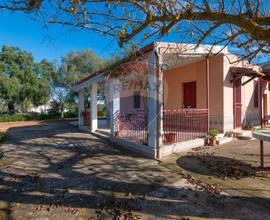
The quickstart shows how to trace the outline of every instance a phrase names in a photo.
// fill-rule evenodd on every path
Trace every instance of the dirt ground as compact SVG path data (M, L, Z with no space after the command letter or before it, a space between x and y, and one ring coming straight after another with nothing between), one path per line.
M121 149L91 135L77 130L66 122L44 122L39 124L23 126L15 128L10 127L7 132L8 136L7 140L0 145L0 149L6 155L0 161L0 219L86 219L203 219L209 218L214 219L224 218L229 219L270 219L270 200L268 196L239 195L233 196L224 191L220 191L215 185L208 184L180 172L182 162L180 157L172 157L169 162L160 162L144 158L128 151Z
M18 127L29 126L34 125L38 125L42 122L40 121L19 121L17 122L0 122L0 131L6 132L4 131L6 131L10 128Z
M164 160L164 162L168 164L173 168L179 169L201 180L210 184L217 184L217 187L225 192L235 196L259 197L261 198L270 199L270 143L264 142L265 164L265 170L257 169L260 165L260 152L259 141L255 140L235 140L233 141L219 146L209 147L211 146L195 148L187 152L180 154L176 154Z

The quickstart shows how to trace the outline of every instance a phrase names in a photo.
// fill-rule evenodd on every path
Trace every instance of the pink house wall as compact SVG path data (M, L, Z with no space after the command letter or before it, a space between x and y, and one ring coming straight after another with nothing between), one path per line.
M229 70L231 66L243 67L247 67L252 68L259 71L260 66L253 65L244 60L239 61L239 58L236 56L231 54L223 57L224 75L224 129L225 131L234 129L233 119L233 85L231 82L232 76ZM242 100L242 126L248 123L254 125L260 125L260 111L259 107L254 107L254 80L259 80L256 78L245 85L241 87ZM263 86L263 91L267 96L267 100L269 100L269 92L266 88L267 88L267 82L265 82ZM242 83L249 79L249 77L242 77ZM269 113L269 107L268 108L268 115ZM268 101L267 105L269 105L269 101Z
M167 85L167 89L164 92L164 108L168 110L177 109L182 108L183 102L183 83L187 82L196 81L197 108L206 109L206 79L205 72L206 66L205 61L201 61L196 63L190 64L169 70L164 73L164 81Z
M167 88L164 93L164 108L169 110L182 108L183 102L183 83L192 81L196 81L196 86L197 108L202 109L207 109L206 98L206 60L204 60L194 63L189 64L176 68L169 70L164 73L164 81L166 85L167 83ZM222 129L223 123L223 64L222 55L218 55L210 58L209 61L209 105L210 127L215 128Z
M232 76L229 70L232 66L244 67L249 64L245 61L233 63L239 58L233 55L226 55L220 54L209 58L209 114L210 128L215 128L224 132L234 129L233 124L234 120L233 111L233 85L231 82ZM182 108L183 102L183 83L187 82L196 81L196 86L197 108L202 109L207 108L206 103L206 59L200 61L175 68L168 70L164 72L164 100L164 108L169 110ZM143 87L144 88L132 88L121 90L120 112L130 112L138 110L143 110L147 111L147 89ZM254 82L252 81L241 87L242 99L242 123L243 125L248 122L257 126L259 122L259 108L254 108ZM134 109L134 101L133 96L135 91L140 91L141 95L141 109ZM264 82L264 86L263 93L267 95L267 99L270 100L269 92L266 88L268 87L268 83ZM129 84L133 81L136 81L136 78L127 78L126 82ZM141 80L145 86L147 80L145 76L137 80ZM267 105L268 115L270 114L270 103L268 101ZM249 79L248 77L243 77L241 82L243 82ZM256 70L260 67L252 65Z

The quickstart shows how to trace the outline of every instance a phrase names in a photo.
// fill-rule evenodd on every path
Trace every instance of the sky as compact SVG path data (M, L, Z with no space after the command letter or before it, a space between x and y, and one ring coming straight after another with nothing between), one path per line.
M18 12L14 13L14 12L1 11L0 20L0 48L2 45L13 46L17 46L22 49L31 52L37 62L44 58L45 58L51 61L55 60L60 61L61 56L73 50L77 50L87 48L91 48L100 56L107 59L119 49L117 43L116 39L102 36L92 32L80 31L72 32L67 29L57 25L51 25L47 30L43 24L28 17Z
M108 60L113 55L118 54L120 50L116 38L108 37L84 30L76 31L71 31L58 25L52 25L47 28L45 28L43 24L26 16L20 12L13 12L1 10L0 21L0 48L2 45L13 46L17 46L22 49L32 53L37 62L45 58L51 61L55 61L60 64L61 57L71 51L89 48L95 51L100 56ZM171 36L161 39L165 41L177 41L178 36ZM142 46L150 42L137 42ZM264 59L258 61L260 62L267 61Z

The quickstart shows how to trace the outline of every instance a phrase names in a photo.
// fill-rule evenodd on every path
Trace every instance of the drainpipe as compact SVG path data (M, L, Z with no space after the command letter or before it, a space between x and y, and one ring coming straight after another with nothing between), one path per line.
M210 72L209 68L210 70L209 65L209 58L207 55L206 60L206 100L207 116L207 131L209 131L209 70Z
M263 95L262 97L262 79L260 76L259 81L259 87L258 85L259 89L259 98L260 102L259 103L260 107L259 105L260 109L259 107L260 111L260 120L261 128L263 128L263 112L262 99Z

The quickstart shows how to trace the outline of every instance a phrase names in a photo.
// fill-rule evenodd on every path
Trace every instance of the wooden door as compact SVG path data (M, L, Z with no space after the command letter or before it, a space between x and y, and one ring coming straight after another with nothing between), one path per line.
M234 128L237 128L241 127L242 123L242 117L241 119L242 114L242 110L241 93L241 77L233 82L233 106L234 124Z
M192 81L192 82L183 83L183 105L186 107L196 108L196 81Z

